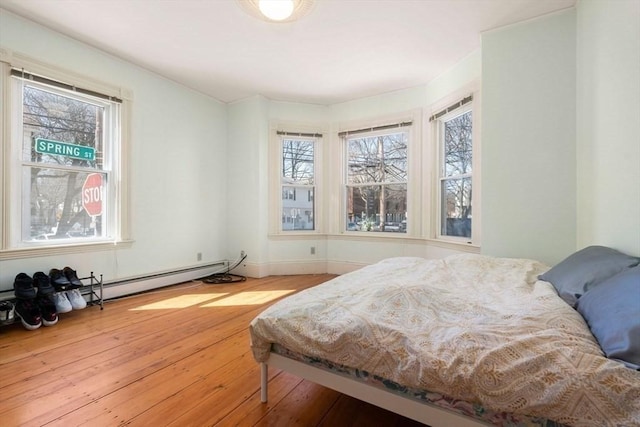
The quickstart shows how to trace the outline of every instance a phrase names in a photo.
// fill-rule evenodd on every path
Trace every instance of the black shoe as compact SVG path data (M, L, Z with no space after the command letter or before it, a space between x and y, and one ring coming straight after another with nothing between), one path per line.
M62 271L54 268L50 270L49 274L50 282L53 286L56 292L65 291L71 288L71 284L67 278Z
M51 284L49 276L42 272L36 272L33 276L33 283L37 290L37 295L43 295L48 296L52 295L55 291L54 287Z
M22 325L28 330L34 330L39 328L42 324L42 319L39 307L34 299L17 299L15 306L15 315L21 319Z
M14 286L14 291L16 298L26 300L31 300L35 299L36 295L36 291L33 285L33 279L25 273L20 273L15 277Z
M78 278L75 270L74 270L69 267L64 267L63 272L63 273L68 280L71 284L73 286L69 289L72 289L79 288L83 286L83 284Z
M36 303L40 310L41 318L42 323L46 326L51 326L55 325L58 321L58 317L57 313L56 306L52 300L49 295L39 295L36 299Z

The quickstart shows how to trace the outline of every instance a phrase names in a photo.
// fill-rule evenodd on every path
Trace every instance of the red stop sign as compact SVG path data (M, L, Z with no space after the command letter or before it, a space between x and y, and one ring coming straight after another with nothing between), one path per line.
M102 214L103 188L103 179L102 174L96 173L92 173L87 176L82 188L82 205L86 212L91 216L98 216Z

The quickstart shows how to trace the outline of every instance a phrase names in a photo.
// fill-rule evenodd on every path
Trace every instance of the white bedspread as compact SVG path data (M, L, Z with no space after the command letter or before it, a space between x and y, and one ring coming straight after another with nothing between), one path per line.
M479 402L492 410L538 416L575 426L640 426L640 373L606 358L579 313L560 299L549 283L537 280L537 275L549 268L535 261L485 257L478 255L456 255L440 261L409 257L388 259L296 294L276 303L253 320L250 327L253 353L258 362L267 361L272 343L279 343L289 350L369 372L407 386L429 390L471 402Z

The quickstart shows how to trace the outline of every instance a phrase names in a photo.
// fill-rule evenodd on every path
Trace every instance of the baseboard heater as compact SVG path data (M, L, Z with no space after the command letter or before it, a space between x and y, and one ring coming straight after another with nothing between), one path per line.
M228 265L228 261L220 261L214 263L198 266L133 277L115 281L105 282L103 285L103 299L107 300L136 294L159 288L173 285L205 277L218 272Z

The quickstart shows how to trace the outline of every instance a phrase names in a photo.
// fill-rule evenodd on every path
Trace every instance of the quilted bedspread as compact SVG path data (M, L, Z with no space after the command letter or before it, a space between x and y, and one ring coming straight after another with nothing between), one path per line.
M496 411L544 417L564 424L579 426L640 426L640 373L605 357L581 315L559 298L551 285L536 278L549 268L533 260L495 258L478 255L455 255L441 260L404 257L387 259L293 295L272 305L252 321L250 330L253 354L258 362L267 361L272 343L278 343L292 351L368 372L407 386L438 392L454 398L481 404Z

